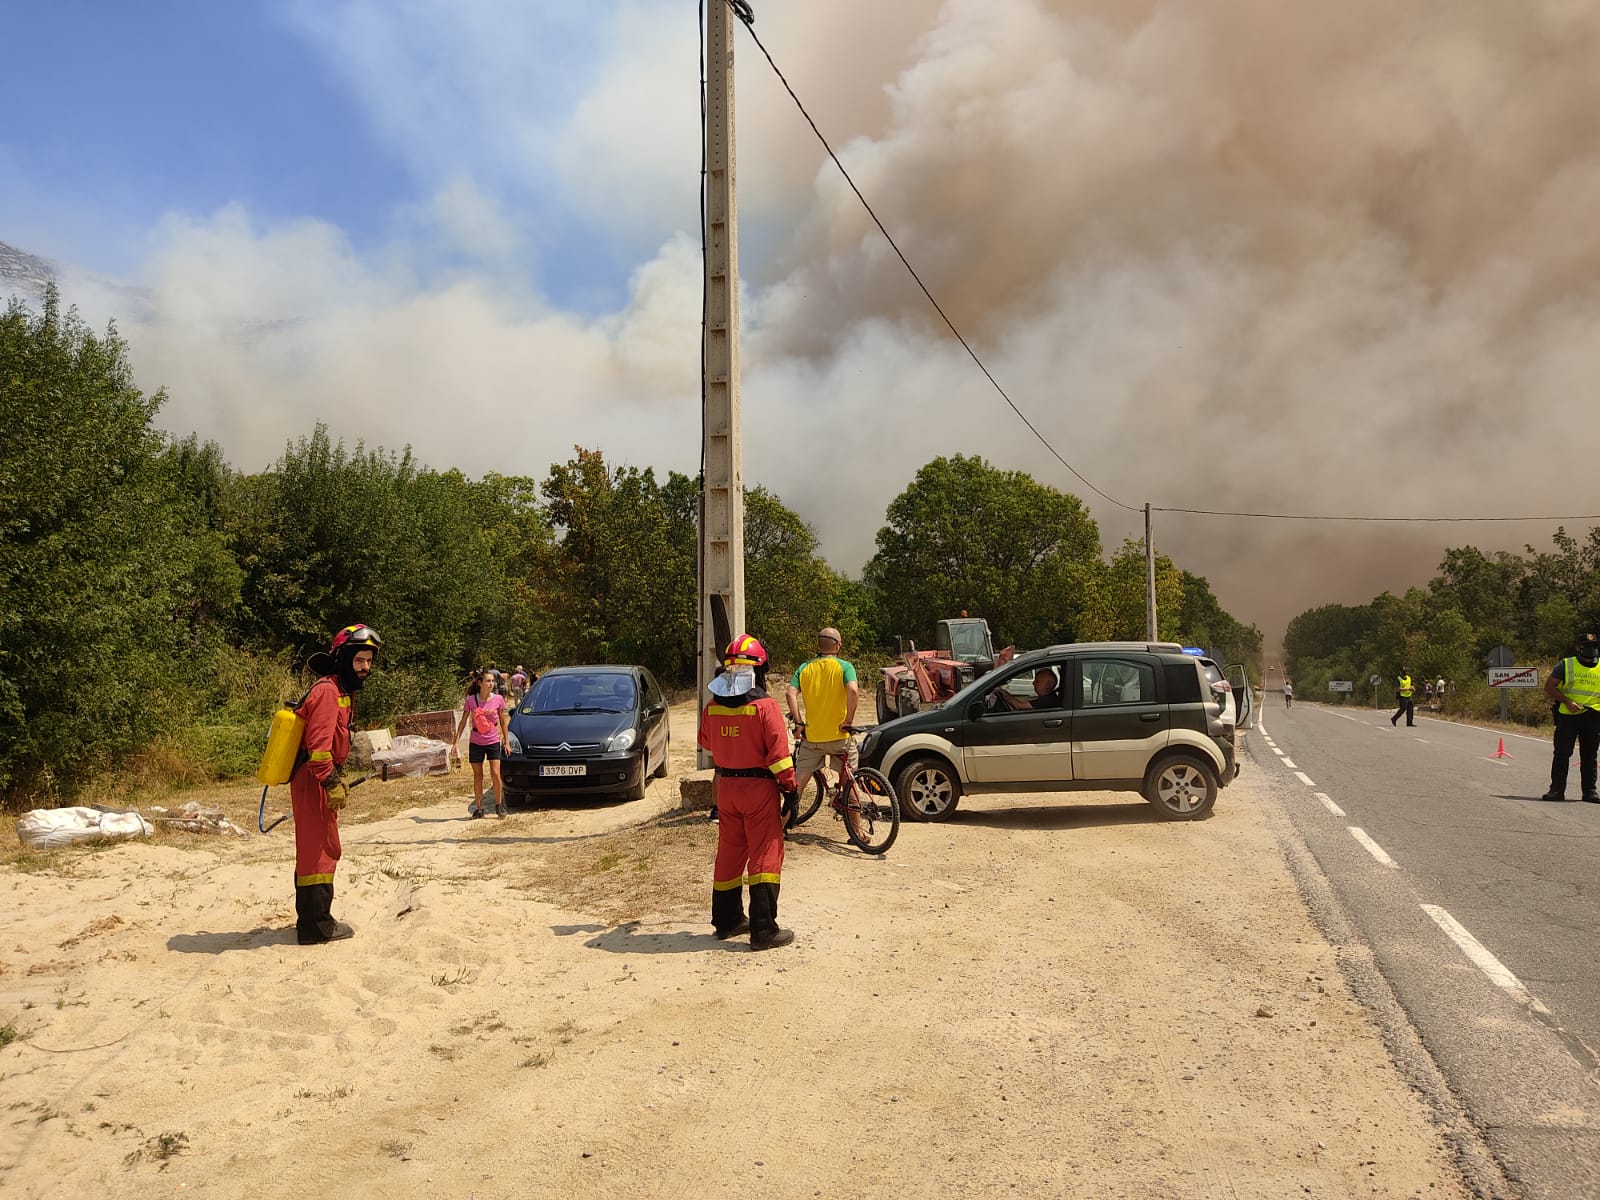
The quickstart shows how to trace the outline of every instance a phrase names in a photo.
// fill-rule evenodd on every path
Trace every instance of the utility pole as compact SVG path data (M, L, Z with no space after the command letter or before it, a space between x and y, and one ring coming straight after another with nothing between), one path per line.
M1155 556L1153 547L1151 506L1147 503L1144 507L1145 529L1146 589L1147 640L1154 643L1157 639L1157 626L1155 576Z
M700 504L699 554L698 695L704 697L726 644L745 629L744 528L738 338L739 319L738 298L734 105L733 30L728 3L712 0L707 5L707 56L705 218L705 325L703 363L703 477ZM712 766L709 754L700 750L699 767Z

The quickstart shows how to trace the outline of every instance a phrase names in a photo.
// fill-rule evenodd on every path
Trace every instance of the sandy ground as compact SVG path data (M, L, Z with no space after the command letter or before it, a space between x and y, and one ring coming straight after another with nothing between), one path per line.
M1341 970L1340 954L1319 932L1285 863L1282 814L1248 767L1205 823L1165 824L1127 796L999 797L966 802L955 824L907 826L885 860L857 853L825 814L790 842L780 911L797 944L764 954L711 938L707 915L715 827L677 809L677 778L654 782L645 802L515 812L507 821L466 821L464 778L368 785L347 826L335 911L358 926L354 940L304 949L293 942L290 828L242 839L167 834L155 843L17 856L0 873L9 915L0 942L0 1018L12 1039L0 1049L0 1192L11 1197L281 1196L406 1197L1464 1197L1460 1139L1405 1081ZM692 711L675 709L674 776L691 770Z

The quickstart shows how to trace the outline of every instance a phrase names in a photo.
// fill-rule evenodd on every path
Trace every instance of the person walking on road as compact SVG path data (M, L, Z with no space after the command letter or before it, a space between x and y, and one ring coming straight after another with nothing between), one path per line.
M1292 684L1286 678L1283 685L1283 691L1286 708L1292 708L1294 694Z
M802 735L795 751L795 773L798 780L807 781L826 762L837 767L840 759L848 756L852 769L856 764L855 751L842 727L853 723L859 699L859 687L854 665L840 657L841 637L837 628L825 627L817 633L817 655L801 664L792 674L786 694L788 712ZM805 715L802 719L800 706L803 699Z
M1414 685L1413 680L1407 669L1402 667L1396 678L1397 692L1399 704L1391 720L1391 725L1396 725L1401 715L1405 715L1408 728L1414 726Z
M297 710L305 722L301 748L290 782L296 849L295 885L297 942L301 945L320 944L353 937L353 927L332 917L333 879L342 851L337 814L347 804L348 788L340 776L349 754L352 698L370 675L381 640L375 630L362 623L345 627L333 636L329 651L312 654L307 665L319 677Z
M1600 795L1597 791L1597 752L1600 748L1600 637L1589 631L1575 641L1574 655L1559 662L1545 683L1545 691L1552 701L1555 724L1550 790L1542 799L1552 801L1564 801L1570 759L1575 743L1579 749L1581 800L1600 804Z
M794 767L781 706L765 692L768 653L755 637L741 633L724 651L725 671L710 682L711 697L702 714L696 743L712 755L716 768L714 785L719 821L711 907L714 935L722 941L749 931L752 950L765 950L790 944L795 934L778 925L778 902L785 849L783 808L798 803ZM744 907L743 888L748 880L750 897L748 915Z

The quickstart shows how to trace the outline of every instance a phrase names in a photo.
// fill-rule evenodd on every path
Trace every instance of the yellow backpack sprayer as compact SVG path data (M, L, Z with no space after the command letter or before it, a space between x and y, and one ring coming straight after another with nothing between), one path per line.
M285 705L276 711L271 722L266 746L256 772L256 780L264 785L258 814L258 827L263 834L269 832L290 815L286 813L277 817L270 826L264 823L265 801L269 787L288 783L294 770L301 746L306 722L298 713L299 705L305 701L303 696L301 701Z

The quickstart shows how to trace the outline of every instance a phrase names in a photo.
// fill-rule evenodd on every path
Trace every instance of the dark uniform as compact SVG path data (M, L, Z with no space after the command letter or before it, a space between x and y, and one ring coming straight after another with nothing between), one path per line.
M1396 680L1399 705L1391 720L1392 725L1397 724L1400 716L1405 715L1407 726L1414 726L1414 683L1412 677L1407 673L1401 673Z
M1564 800L1570 760L1575 744L1579 751L1582 800L1600 804L1600 795L1597 791L1597 752L1600 748L1600 640L1591 632L1578 639L1575 656L1567 658L1557 665L1546 683L1546 691L1556 703L1553 710L1555 724L1550 792L1543 799Z

